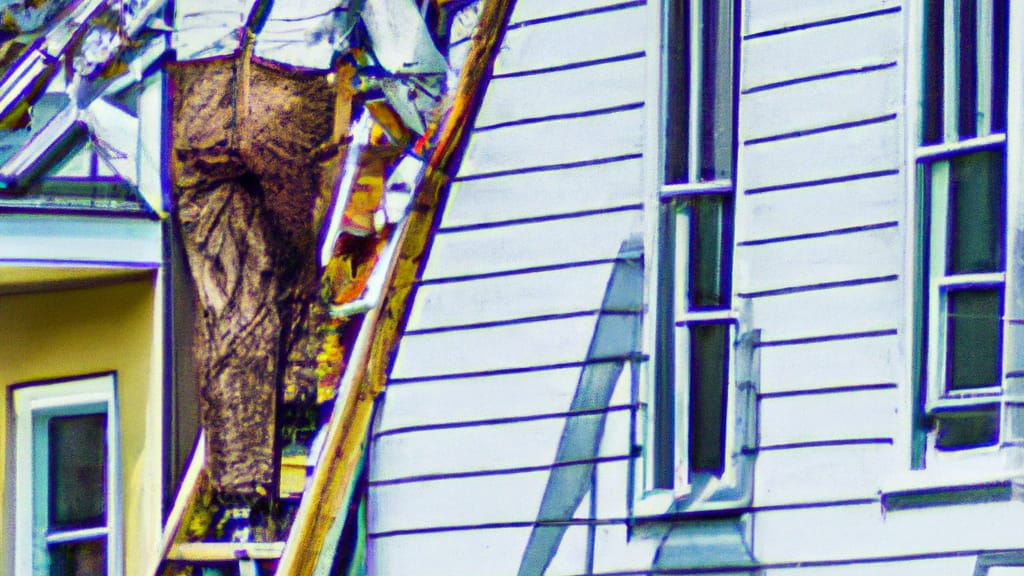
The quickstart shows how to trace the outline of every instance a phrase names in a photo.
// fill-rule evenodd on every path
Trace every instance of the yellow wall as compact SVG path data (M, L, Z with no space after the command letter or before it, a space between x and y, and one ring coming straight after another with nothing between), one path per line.
M90 288L0 296L0 414L5 419L0 431L0 463L7 463L3 481L0 486L0 559L0 570L10 574L13 542L12 503L4 499L13 481L11 460L6 453L10 446L6 436L10 432L9 389L11 384L116 370L120 417L124 526L125 568L128 575L144 574L159 538L161 489L161 403L160 334L162 329L157 272L150 272L141 279L135 274L132 280Z

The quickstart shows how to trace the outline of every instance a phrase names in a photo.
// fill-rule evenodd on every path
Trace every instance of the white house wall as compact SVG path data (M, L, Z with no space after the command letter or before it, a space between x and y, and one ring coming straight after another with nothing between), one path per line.
M658 147L645 140L653 84L649 78L651 3L578 0L562 3L518 1L431 248L374 428L369 474L371 572L375 574L522 575L553 475L574 464L555 463L581 380L606 291L625 241L644 234L645 155ZM743 329L759 329L757 397L758 435L751 503L735 514L746 519L754 565L733 566L735 573L774 576L976 575L979 553L1024 550L1024 504L1015 501L884 510L881 493L910 473L911 405L906 330L907 258L906 53L908 30L906 4L885 0L746 0L742 26L734 289ZM596 414L604 426L586 493L566 515L546 575L649 574L668 531L691 520L685 517L645 522L631 518L636 481L632 366L626 361L608 405Z

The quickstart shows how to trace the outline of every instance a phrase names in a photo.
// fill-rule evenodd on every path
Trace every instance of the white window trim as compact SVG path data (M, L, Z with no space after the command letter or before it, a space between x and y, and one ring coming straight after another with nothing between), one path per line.
M1007 402L1018 400L1024 390L1006 389L1008 366L1024 365L1024 342L1018 342L1006 320L1024 317L1024 311L1011 295L1024 284L1024 265L1014 262L1024 245L1015 230L1024 230L1024 129L1024 108L1011 104L1024 99L1024 72L1020 69L1024 60L1024 7L1013 1L1009 2L1008 108L1006 117L1007 135L988 134L980 130L978 137L959 142L950 141L926 146L921 144L924 93L922 85L924 56L924 0L916 0L907 4L905 11L909 38L905 51L906 105L904 138L905 162L905 255L904 266L909 280L905 283L904 346L903 378L906 383L903 399L909 415L920 409L926 414L940 405L954 407L971 404L993 403L993 394L1000 405L1000 442L993 446L956 451L936 450L929 438L923 447L925 463L923 469L911 470L899 485L906 487L921 483L928 484L931 478L961 470L966 466L979 470L982 475L997 473L1006 466L1000 454L1007 429ZM1001 386L970 391L983 398L984 402L966 398L948 398L938 402L937 386L941 385L930 365L932 353L920 359L928 379L926 397L921 399L914 390L920 380L912 361L917 339L924 337L931 339L936 332L929 326L920 325L920 330L929 332L923 335L914 329L921 311L921 295L917 292L922 285L928 289L929 279L920 277L917 261L922 224L918 219L919 195L918 166L919 161L995 145L1001 142L1005 149L1006 200L1006 221L1004 291L1004 311ZM904 424L904 440L898 447L908 465L913 463L919 423L908 417ZM928 322L933 322L937 316L929 309ZM987 49L978 51L979 58L988 56ZM944 87L949 91L951 83L947 82ZM933 297L931 306L938 304Z
M654 488L654 398L656 383L654 373L657 352L658 282L659 259L663 257L655 247L659 246L660 211L663 203L673 198L688 196L719 195L731 197L733 201L733 218L735 222L739 175L734 165L732 179L665 184L665 152L664 127L667 120L663 97L667 90L668 79L664 72L665 48L663 23L664 1L649 4L648 14L646 135L644 189L650 192L645 196L645 292L647 316L643 326L643 343L650 356L641 372L638 396L641 406L636 423L636 435L643 448L643 456L635 461L632 513L636 517L648 517L677 512L735 509L749 504L749 494L733 498L715 498L715 494L749 492L750 471L742 471L741 454L752 442L750 435L753 415L747 413L752 406L741 406L737 372L738 340L741 331L735 286L730 281L730 309L702 310L676 309L673 344L675 348L676 391L675 400L674 485L672 489ZM690 482L687 452L689 446L688 405L689 388L685 374L689 373L689 350L678 334L686 332L686 322L727 321L732 344L726 369L727 391L724 415L724 440L723 471L719 477L705 472L698 485ZM689 171L693 174L699 138L690 138ZM686 280L676 283L673 299L677 302L685 302ZM739 20L735 25L739 34L742 29L747 6L741 1ZM691 102L699 102L699 83L691 83ZM690 135L699 134L694 118L700 115L690 114ZM729 252L735 254L736 236L733 232ZM746 419L747 433L743 433L736 423ZM688 250L677 250L676 254L688 258ZM677 242L684 242L683 235L677 229ZM740 79L740 70L734 70L735 77ZM695 19L690 27L700 27ZM733 119L738 125L738 112Z
M105 534L107 538L107 572L112 576L123 575L123 535L120 451L120 437L115 375L111 373L57 382L33 384L15 388L12 393L15 423L15 464L16 468L15 509L15 574L33 574L34 555L49 542L59 542L95 534ZM16 493L34 485L34 430L37 419L57 416L99 413L107 414L107 527L71 531L47 537L35 533L38 512L36 495Z

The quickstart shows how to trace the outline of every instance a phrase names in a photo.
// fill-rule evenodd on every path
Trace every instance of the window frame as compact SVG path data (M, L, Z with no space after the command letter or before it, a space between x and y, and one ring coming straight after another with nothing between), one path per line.
M735 508L747 504L750 474L742 468L739 455L751 442L749 431L751 395L742 392L741 339L740 325L733 285L734 224L737 183L739 58L743 2L731 0L730 64L731 84L727 103L716 97L711 117L722 112L720 106L727 106L731 113L731 141L729 178L702 177L699 156L702 145L700 118L710 116L702 109L700 92L704 64L698 55L700 22L691 16L687 33L690 45L685 49L692 73L681 74L688 91L686 141L675 148L685 147L687 158L686 176L667 182L669 138L669 44L668 3L663 1L650 10L651 48L648 69L650 101L645 186L651 192L644 203L647 217L647 279L648 319L644 327L645 348L650 352L640 392L641 416L638 420L637 437L642 439L644 457L638 459L635 477L633 515L646 516L674 512ZM722 414L722 472L692 471L689 455L690 350L688 335L690 327L723 323L727 328L724 373L725 396ZM722 305L709 307L688 305L690 243L687 227L691 217L685 205L696 199L720 198L719 206L730 205L721 218L719 254L728 264L720 265ZM657 414L667 400L663 382L667 377L661 364L665 355L675 356L671 368L672 457L671 488L661 486L658 477L667 474L659 457ZM664 230L666 217L672 219L670 234ZM672 318L665 319L666 306L672 311ZM696 0L698 14L704 3ZM664 279L671 273L675 281Z
M908 14L912 38L908 46L908 103L906 141L909 152L907 160L907 269L914 280L907 283L907 339L911 356L906 364L909 398L914 416L910 422L909 462L912 470L937 469L969 458L973 462L1002 450L1008 438L1008 408L1017 392L1007 385L1011 370L1022 361L1012 330L1013 319L1022 316L1021 304L1012 297L1024 272L1013 256L1020 253L1019 241L1012 232L1024 223L1024 216L1020 215L1022 133L1017 127L1024 117L1011 103L1020 101L1024 73L1014 63L1023 62L1020 26L1024 10L1007 2L1007 52L1002 63L994 49L992 36L970 48L975 57L975 125L964 139L960 139L958 30L942 36L941 91L937 104L927 89L929 71L935 73L935 65L929 66L926 28L929 24L928 0L919 0L910 4ZM946 273L949 188L927 190L925 170L944 162L948 175L956 158L993 148L1002 152L1002 270L978 273ZM946 372L949 352L947 348L948 294L959 289L1000 288L1002 305L999 326L999 370L993 386L947 390ZM995 405L996 430L994 442L950 447L937 447L937 425L943 420L990 409ZM993 86L997 86L993 71L999 64L1008 68L1002 133L989 122L998 113L990 106ZM993 2L988 1L976 13L976 38L992 33L991 19ZM960 25L953 1L947 0L942 5L942 25L944 31ZM977 80L987 74L989 82ZM930 106L939 110L929 115Z
M123 575L123 532L120 451L120 433L116 378L115 372L64 379L21 384L10 387L14 418L15 490L15 523L14 566L17 574L47 573L48 562L39 565L39 558L46 555L46 545L88 540L101 536L106 536L106 571L111 576ZM39 463L48 458L48 422L55 417L90 415L103 413L106 417L106 521L103 527L66 530L40 538L39 528L45 532L49 508L49 466ZM37 490L40 473L47 483L44 490ZM32 495L18 494L25 487L32 487Z

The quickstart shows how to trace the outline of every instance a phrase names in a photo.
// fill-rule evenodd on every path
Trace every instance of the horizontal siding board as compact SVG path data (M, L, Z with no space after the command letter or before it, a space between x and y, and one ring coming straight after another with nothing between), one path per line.
M556 451L566 422L565 418L559 418L464 428L427 430L381 437L374 442L374 464L371 468L371 481L391 480L422 476L481 472L547 466L554 464ZM609 434L605 436L613 441L602 445L597 457L621 457L629 454L629 434ZM619 411L606 414L606 429L619 431L631 421L629 411ZM577 417L597 420L597 415Z
M436 234L423 275L423 279L437 279L499 272L537 267L562 265L617 257L624 240L642 233L642 210L633 210L462 232Z
M557 2L550 2L550 0L518 0L515 5L509 22L510 26L533 20L550 18L612 6L623 3L623 0L561 0Z
M741 95L740 141L821 128L881 116L899 110L903 104L903 71L895 66L862 74L836 77L825 81L801 83L775 89Z
M841 565L769 569L764 572L764 576L939 576L973 576L977 558L973 556L951 556L940 558L932 558L890 562L852 563ZM997 576L991 572L989 576Z
M854 385L898 382L902 373L901 341L898 335L820 342L798 345L761 348L759 352L760 364L760 393L770 393L815 390Z
M540 414L553 414L567 412L578 384L581 368L563 368L519 374L413 382L389 387L382 406L378 432L410 427L506 418L518 418Z
M548 471L530 473L480 477L458 478L416 483L387 485L370 487L369 500L373 522L368 528L373 533L430 528L468 526L488 524L534 522L550 475Z
M597 500L596 505L596 517L603 519L625 518L629 515L628 505L630 470L633 461L628 460L600 463L597 468L596 485ZM604 437L609 438L611 433L609 430ZM622 422L617 419L615 423Z
M464 373L481 372L584 361L596 324L596 316L590 316L449 332L407 335L403 338L391 374L392 379L429 377Z
M884 282L754 298L750 304L752 323L762 330L761 337L762 341L774 341L816 337L837 334L863 332L890 329L896 326L902 310L903 284L897 281Z
M878 222L902 220L905 201L904 195L905 179L901 173L887 176L809 187L777 191L765 194L743 195L737 201L737 219L736 234L739 242L795 235L819 233Z
M752 0L745 4L747 20L745 34L753 34L787 27L840 18L902 5L899 0L830 0L826 2L804 2L789 0Z
M495 277L439 284L424 285L417 290L415 301L407 325L407 330L417 330L476 323L495 322L553 314L560 314L600 309L614 264L607 263L504 277Z
M885 478L889 477L901 468L897 450L890 444L861 444L806 447L786 450L772 450L760 452L755 460L754 505L759 507L780 506L870 498L877 498L879 487Z
M736 252L735 287L741 294L835 282L874 278L895 274L902 270L903 248L902 230L896 226L866 231L776 243L737 247Z
M367 554L369 561L367 574L397 575L414 574L420 576L480 576L482 567L486 567L487 574L493 576L515 576L532 529L525 527L453 532L440 532L369 539Z
M567 528L556 552L544 574L546 576L578 576L586 573L587 554L589 542L589 527L584 525L574 525Z
M871 124L799 137L744 146L739 161L742 181L746 190L841 177L875 171L900 169L901 147L898 121L891 120L884 122Z
M664 533L660 533L655 537L637 537L624 522L597 526L595 530L594 561L593 574L601 574L610 573L614 574L638 572L645 575L654 563L656 553Z
M613 113L554 120L537 123L509 126L504 128L472 133L459 169L459 177L466 177L547 166L575 163L641 153L643 143L644 110L639 108Z
M533 472L490 476L458 478L370 487L369 499L373 521L369 528L372 533L426 529L455 528L508 523L534 523L537 519L542 499L549 481L550 470ZM611 490L620 486L619 477L624 477L628 465L624 462L606 462L597 465L599 491L607 493L604 513L599 503L595 518L605 520L625 517L625 490L616 496L620 504L613 506ZM584 521L591 518L589 495L580 504L575 517ZM601 485L601 478L610 482L607 487Z
M903 21L900 13L894 13L866 19L855 20L754 39L743 43L743 61L742 86L744 90L769 84L846 70L898 60L902 53Z
M504 176L480 180L458 181L452 184L442 221L442 227L471 225L611 208L641 202L643 197L642 184L643 177L642 158L580 167Z
M553 21L519 28L508 31L496 58L493 71L495 75L518 73L619 56L645 51L646 9L643 5L631 8Z
M475 123L478 127L563 114L579 113L640 102L645 100L645 64L642 58L634 59L565 70L534 76L496 78L489 83Z
M762 398L759 405L759 444L763 446L869 438L893 438L899 431L903 420L899 415L899 405L903 395L896 387L833 393Z
M995 503L928 508L895 512L883 515L879 504L795 510L763 511L755 515L755 556L763 563L811 562L921 554L934 554L957 550L999 549L1024 547L1024 532L1011 528L1024 522L1024 503Z

